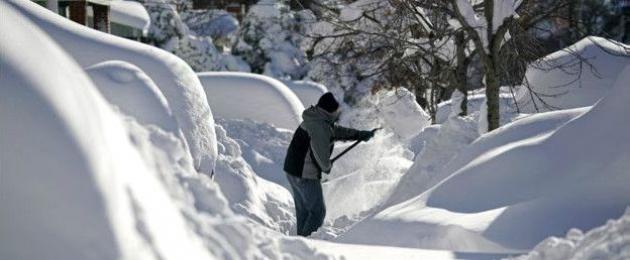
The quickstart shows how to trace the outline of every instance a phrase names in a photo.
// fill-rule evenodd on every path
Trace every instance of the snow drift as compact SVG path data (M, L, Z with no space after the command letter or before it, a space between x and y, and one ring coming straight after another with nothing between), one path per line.
M2 67L0 78L0 160L2 164L2 210L0 214L0 258L9 259L206 259L210 257L199 239L191 234L177 207L163 189L159 180L148 171L140 156L131 144L121 121L114 114L88 78L71 58L43 32L6 2L0 2L0 11L3 15L0 30L4 36L0 42ZM54 67L43 61L54 62Z
M365 233L390 228L397 230L390 241L386 243L429 248L447 248L464 251L508 252L530 249L547 236L565 234L570 228L590 229L622 214L630 199L630 191L625 185L630 179L627 170L630 166L627 159L630 154L630 143L623 142L630 131L630 118L618 115L619 111L627 111L630 91L626 86L630 79L630 67L625 67L611 92L591 109L582 113L578 110L552 112L517 121L485 135L459 154L446 179L421 195L387 209L367 221L359 224L340 240L350 242L383 243L370 238Z
M301 122L301 114L304 108L298 97L285 85L277 80L266 76L248 73L232 72L206 72L197 74L207 94L208 101L217 117L229 119L247 119L271 124L277 127L288 129L296 129Z
M540 260L545 259L549 260L578 259L626 259L630 258L630 247L626 246L630 243L630 211L626 209L626 213L619 219L609 221L604 225L589 231L585 234L578 229L572 229L567 233L566 238L551 237L546 239L537 246L528 254L516 259L523 260Z
M548 111L558 109L567 109L593 105L600 99L607 94L614 84L617 77L626 65L630 64L630 47L614 41L597 37L587 37L569 47L546 56L529 67L525 76L525 84L528 83L533 92L538 94L538 98L525 87L521 87L517 93L517 102L523 113L533 113L539 111Z
M153 80L163 93L169 104L179 127L182 131L195 163L195 168L208 174L213 170L217 152L214 128L214 120L203 89L196 75L186 63L172 54L157 48L90 29L55 14L30 1L22 1L12 0L7 3L33 22L44 31L83 67L88 67L108 60L119 60L132 63L143 71Z
M280 185L289 190L291 190L283 169L283 165L287 150L292 137L292 132L285 130L276 128L271 125L264 123L258 123L250 120L228 119L218 119L218 123L224 128L230 138L233 138L239 145L241 150L242 156L252 168L256 175L264 179Z
M124 113L132 116L137 119L140 123L147 124L152 124L158 126L162 129L179 136L179 128L166 99L162 93L152 80L140 69L132 64L121 61L107 61L89 67L85 70L103 95L107 99L109 103L113 104Z

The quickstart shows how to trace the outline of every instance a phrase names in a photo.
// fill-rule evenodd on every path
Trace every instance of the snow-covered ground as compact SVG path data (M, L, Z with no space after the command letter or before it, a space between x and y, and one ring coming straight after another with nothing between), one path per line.
M582 87L566 95L554 96L554 102L571 108L536 114L517 114L509 91L502 92L502 127L489 133L478 131L484 98L478 93L469 96L469 115L461 118L450 102L440 104L436 125L430 125L429 116L416 104L414 95L405 89L381 91L357 101L352 109L344 104L339 124L364 130L383 127L371 141L360 144L336 163L322 185L328 210L324 226L309 238L296 237L293 202L282 168L287 147L304 107L314 104L327 87L312 82L275 79L246 73L193 72L189 65L168 52L85 28L58 16L29 1L12 0L0 2L0 48L0 209L0 259L437 259L494 259L513 256L525 259L627 259L630 222L626 208L630 205L630 164L629 121L630 73L627 58L609 54L615 46L596 38L588 38L571 47L591 56L601 80L587 75L574 83ZM565 77L557 72L542 73L530 68L528 81L554 85ZM362 14L351 7L341 9L348 20ZM335 155L351 143L337 144ZM557 52L546 60L564 59ZM521 112L533 112L520 105ZM596 43L608 51L593 47Z

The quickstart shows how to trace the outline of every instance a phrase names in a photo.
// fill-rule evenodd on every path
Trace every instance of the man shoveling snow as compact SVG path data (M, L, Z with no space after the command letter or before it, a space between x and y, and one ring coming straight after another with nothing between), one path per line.
M297 234L301 236L308 236L322 225L326 213L321 184L322 171L327 174L331 171L333 161L330 157L334 147L334 141L348 141L352 140L367 141L374 136L374 131L363 131L342 127L335 124L340 114L339 104L331 93L327 93L321 96L316 106L311 106L302 113L303 121L295 132L288 149L284 164L284 169L291 187L296 209L297 227Z

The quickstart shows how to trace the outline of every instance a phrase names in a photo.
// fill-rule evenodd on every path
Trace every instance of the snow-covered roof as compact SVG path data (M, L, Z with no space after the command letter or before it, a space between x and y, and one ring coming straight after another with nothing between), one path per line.
M114 1L110 2L110 17L111 21L141 30L145 33L147 32L150 25L150 17L148 13L142 4L138 2L126 1L120 0L122 1Z

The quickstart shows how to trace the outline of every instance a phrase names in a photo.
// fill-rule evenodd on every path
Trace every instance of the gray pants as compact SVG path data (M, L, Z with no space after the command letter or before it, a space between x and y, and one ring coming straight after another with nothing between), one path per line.
M323 223L326 211L323 196L320 180L307 179L296 177L290 174L286 174L288 180L291 186L295 205L297 222L297 234L305 237L316 231Z

